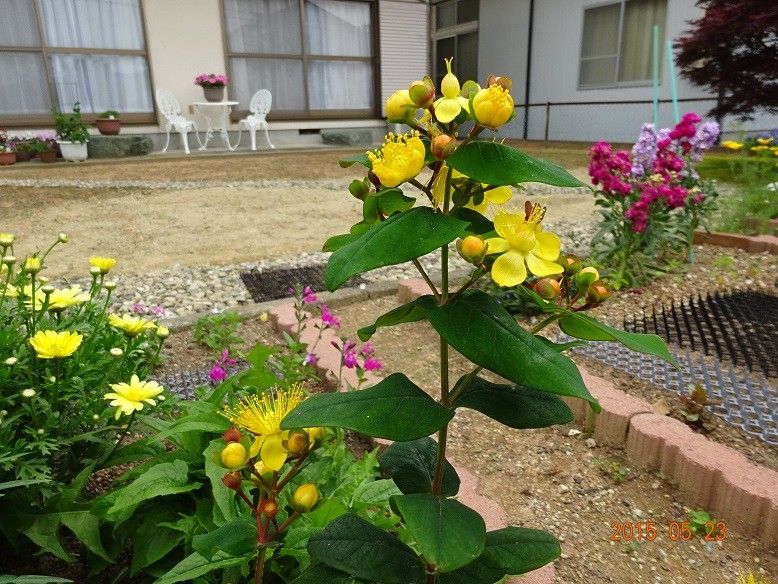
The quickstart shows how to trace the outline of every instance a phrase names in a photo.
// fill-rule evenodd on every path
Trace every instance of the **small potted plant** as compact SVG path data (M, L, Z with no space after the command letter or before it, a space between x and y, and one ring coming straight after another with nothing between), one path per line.
M119 112L112 110L108 110L99 115L96 121L96 126L101 135L119 135L121 128L121 121Z
M57 136L57 143L61 150L63 159L69 161L79 161L86 160L88 156L87 148L87 144L89 136L88 130L88 126L82 122L80 107L79 102L76 102L73 107L72 113L68 114L63 112L53 111L55 123L55 129Z
M224 100L225 94L225 88L228 84L228 76L221 74L207 74L203 73L196 77L194 83L202 87L205 99L210 102L219 102Z
M33 139L34 144L32 147L35 151L39 160L44 163L51 163L56 162L59 156L55 133L51 131L44 131L37 134Z
M16 154L13 143L2 143L0 146L0 165L6 166L7 165L12 165L16 163Z

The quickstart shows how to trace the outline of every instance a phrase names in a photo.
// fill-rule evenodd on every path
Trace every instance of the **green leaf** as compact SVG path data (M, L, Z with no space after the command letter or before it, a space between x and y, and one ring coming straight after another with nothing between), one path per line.
M60 521L74 533L77 538L86 546L89 551L108 561L113 560L103 546L100 536L100 519L88 511L83 511L72 511L59 513Z
M158 441L178 434L182 434L186 432L202 432L210 434L221 434L231 426L226 417L216 412L205 412L201 413L188 415L181 418L164 431L159 434L155 437Z
M600 406L587 389L576 366L570 359L551 348L520 326L506 310L489 295L480 291L468 291L454 301L439 307L433 307L427 311L429 321L445 341L476 364L520 385L555 394L577 397L587 400L595 411L600 411ZM469 334L462 334L463 327Z
M453 572L439 575L439 584L493 584L507 575L520 575L539 568L559 557L561 550L559 543L551 534L533 529L514 527L509 527L486 533L486 543L483 553L471 563Z
M538 340L539 340L549 347L561 353L568 350L579 347L589 344L585 341L579 340L562 343L556 343L546 338L541 335L535 335Z
M426 580L422 561L413 550L403 543L395 536L375 527L365 520L353 514L346 514L333 521L321 532L310 537L308 544L308 550L313 559L358 578L383 584L423 584Z
M441 214L428 207L417 207L405 212L398 213L364 233L356 240L341 247L330 256L325 273L325 281L328 291L335 291L351 277L376 268L406 262L426 254L451 242L464 233L467 226L466 222Z
M50 483L52 479L18 479L20 480L15 480L3 482L0 482L0 491L24 486L28 486L36 484Z
M188 465L179 459L171 463L163 463L151 467L131 483L119 491L115 501L111 507L106 513L106 517L110 520L120 523L130 515L141 503L156 497L192 491L200 487L201 483L189 480L188 473Z
M375 333L378 328L394 326L401 324L420 321L426 318L426 307L435 305L432 295L426 295L419 298L392 310L378 317L374 324L362 328L357 331L359 338L364 342L370 339Z
M470 234L479 235L483 235L494 231L494 227L493 222L483 215L473 209L465 207L455 209L452 215L457 218L468 222L467 232Z
M239 565L245 561L243 557L235 558L227 558L214 561L210 561L195 551L176 565L161 578L156 580L155 584L173 584L179 582L190 582L204 575L214 571Z
M338 163L341 168L348 168L355 164L360 164L369 169L372 169L372 165L366 153L362 153L347 157L339 160Z
M509 146L493 142L477 141L464 145L445 161L448 166L479 182L497 186L510 185L526 182L533 182L565 187L585 187L586 185L571 175L561 167L548 161L534 158Z
M195 536L192 541L192 548L208 560L212 560L217 551L222 551L229 555L234 557L246 555L256 550L257 543L257 529L256 522L250 517L241 517L214 530L205 534Z
M277 349L259 341L250 352L246 355L246 359L251 367L246 372L240 375L240 382L244 385L248 385L261 390L267 389L279 384L279 379L267 366L268 358L277 352Z
M401 189L397 188L383 190L377 193L368 195L364 198L363 213L364 221L377 221L384 217L389 217L396 212L406 211L412 208L416 202L416 198L405 195Z
M174 529L165 525L166 520L175 520L178 514L174 509L167 509L146 514L143 523L133 533L131 577L144 568L153 564L163 558L169 553L180 545L183 549L184 535L181 530Z
M50 513L32 517L32 523L20 529L25 535L43 550L65 561L69 562L73 560L62 545L59 535L60 520L56 513Z
M367 480L358 485L352 497L351 506L353 509L358 510L388 502L391 497L402 493L392 479L386 480Z
M571 312L565 315L559 322L560 329L571 337L594 341L615 341L634 351L653 355L661 358L677 368L679 364L669 351L667 346L662 338L654 334L643 334L624 331L604 324L585 314Z
M322 251L327 252L333 252L342 247L355 240L359 237L359 234L346 233L348 234L341 234L332 236L326 240L322 247Z
M397 486L404 494L423 493L430 493L435 471L437 452L437 444L431 437L426 437L407 442L396 442L389 446L379 457L379 462L382 470L392 478ZM457 494L460 486L460 480L453 466L446 460L444 468L442 484L442 496L453 496Z
M475 376L453 403L454 408L464 407L476 410L509 427L516 429L543 428L559 424L571 423L574 417L570 409L564 401L552 394L517 385L497 384Z
M357 581L351 575L335 569L324 564L313 564L299 576L290 582L290 584L351 584Z
M12 576L4 576L0 576L0 584L59 584L72 583L73 581L68 579L52 576L34 575Z
M222 479L226 472L225 468L216 462L217 458L220 454L224 447L224 442L222 438L212 440L203 453L205 469L205 473L211 484L211 488L214 502L225 519L229 521L234 519L238 516L235 507L236 493L223 484Z
M344 503L333 496L317 505L315 509L310 512L305 514L305 519L314 527L324 528L332 521L349 512Z
M401 373L394 373L373 386L362 390L343 393L317 393L305 400L287 415L282 422L281 427L287 429L324 426L347 428L367 435L397 441L408 441L432 434L449 422L453 416L453 410L443 407Z
M390 500L403 520L423 558L429 563L434 564L439 572L452 571L469 563L482 554L486 540L486 531L484 519L475 511L455 500L428 494L397 495Z

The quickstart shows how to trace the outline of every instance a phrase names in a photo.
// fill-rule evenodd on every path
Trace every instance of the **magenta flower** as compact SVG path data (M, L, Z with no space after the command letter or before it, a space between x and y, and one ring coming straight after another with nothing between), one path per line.
M315 354L311 353L308 353L304 359L304 363L305 365L309 365L316 366L318 362L318 358Z
M361 356L368 357L373 356L375 352L375 349L371 342L368 341L362 345L360 352Z
M335 317L332 313L329 308L325 304L321 304L320 307L321 315L321 319L324 324L328 327L332 328L337 329L341 327L341 320Z
M352 352L344 352L342 359L343 366L347 368L352 369L356 367L358 363L357 356L355 352L351 351Z
M377 357L370 357L366 358L363 364L364 371L376 371L380 370L384 367L381 362Z
M214 364L214 365L209 373L209 380L214 384L218 383L222 381L226 378L227 374L224 368L218 363Z
M305 286L303 291L302 302L305 304L312 304L318 301L317 297L312 290L310 286Z
M162 317L166 314L166 310L159 304L157 304L150 308L151 313L158 317Z
M139 314L139 315L148 313L148 308L145 304L136 302L132 305L131 309L135 314Z
M224 349L221 356L220 364L223 366L231 366L236 364L237 362L236 360L231 358L228 349Z

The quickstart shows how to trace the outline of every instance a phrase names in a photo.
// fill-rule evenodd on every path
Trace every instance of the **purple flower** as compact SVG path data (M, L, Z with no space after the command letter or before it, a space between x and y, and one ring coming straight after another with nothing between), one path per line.
M237 362L236 360L231 358L228 349L224 349L222 352L220 363L223 366L231 366L236 364Z
M328 327L337 329L341 327L341 321L336 317L332 313L329 308L325 304L321 304L320 307L321 315L321 319L324 324Z
M209 379L213 384L218 383L222 381L226 378L226 372L219 362L214 365L209 373Z
M345 367L351 369L355 368L357 364L357 356L355 352L351 351L352 352L344 352L342 358L342 362Z
M316 303L318 300L316 294L312 290L310 286L305 286L303 291L302 302L305 304L309 304Z
M657 152L657 134L653 124L648 123L644 123L641 129L639 137L632 149L632 157L631 176L638 177L642 176L652 168Z
M137 302L132 305L131 310L136 314L147 314L149 310L147 306L146 305L142 303Z
M361 356L368 357L374 355L375 349L371 342L368 341L362 345L360 352Z
M151 313L158 317L162 317L166 314L166 310L159 304L157 304L150 308Z
M377 358L371 356L371 357L366 358L363 364L364 371L377 371L383 368L381 361Z
M308 353L305 358L304 360L304 364L307 365L311 365L315 367L318 362L318 357L312 353Z

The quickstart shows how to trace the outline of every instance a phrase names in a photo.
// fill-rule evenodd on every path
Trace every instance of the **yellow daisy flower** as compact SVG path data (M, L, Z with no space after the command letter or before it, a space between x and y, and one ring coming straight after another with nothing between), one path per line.
M757 138L756 142L760 145L764 145L765 146L769 145L773 142L773 138L769 137L770 138Z
M739 142L731 140L727 140L720 143L723 147L731 151L738 151L743 148L743 144Z
M59 311L64 310L72 306L89 301L90 297L89 293L82 290L80 286L76 285L69 288L57 289L50 293L49 297L48 310L55 311ZM44 291L39 288L35 292L35 308L38 310L42 309L45 302L46 296ZM24 289L24 295L28 298L24 303L30 308L32 308L32 287L28 284Z
M452 59L445 59L447 69L447 73L444 77L441 83L441 92L443 97L434 102L435 118L442 123L448 123L455 119L460 113L463 110L469 113L469 103L468 99L460 95L461 87L458 78L452 73L451 68Z
M372 170L380 180L381 184L387 187L394 187L416 177L424 167L425 151L424 145L416 131L410 134L396 135L392 133L387 134L385 144L378 150L366 152L371 164Z
M137 375L133 375L129 383L125 383L109 384L114 391L105 394L103 399L112 400L109 405L117 408L114 418L119 419L122 414L131 415L133 412L142 410L144 406L144 402L150 405L156 405L156 398L163 392L164 388L155 381L141 381Z
M119 316L115 314L110 314L108 320L109 324L121 330L129 336L134 337L146 330L150 330L156 328L157 325L152 321L148 321L139 317L127 315Z
M472 199L464 207L472 209L484 215L492 205L502 205L507 203L512 197L513 192L509 186L502 186L488 190L483 193L483 200L478 204L474 204ZM442 166L433 186L432 192L434 202L439 207L443 205L445 194L445 185L446 179L449 169L447 165ZM452 179L463 178L469 178L457 170L453 170L452 175ZM482 183L483 188L490 186Z
M555 262L560 255L561 243L559 237L552 233L543 231L541 223L546 209L538 204L529 205L525 215L500 211L495 215L494 224L498 237L487 239L488 254L498 253L502 254L495 261L491 271L492 280L500 286L509 287L520 285L528 277L528 271L536 276L542 277L563 273L563 267Z
M17 288L13 285L9 283L0 282L0 297L13 298L18 298L18 292Z
M235 408L226 408L223 414L236 426L240 427L254 434L256 438L250 450L250 456L259 455L266 470L277 471L282 468L288 457L288 452L283 442L288 438L289 431L280 430L281 421L303 400L303 393L301 384L295 384L286 390L279 390L267 392L261 396L252 395L240 400Z
M0 246L4 247L8 247L12 245L15 240L15 235L10 233L0 232Z
M82 335L78 333L69 331L59 332L51 330L38 331L29 341L39 358L44 359L55 359L68 357L74 353L80 345L83 339Z
M107 274L113 268L117 261L114 258L98 256L91 257L89 262L92 267L98 268L101 274Z

